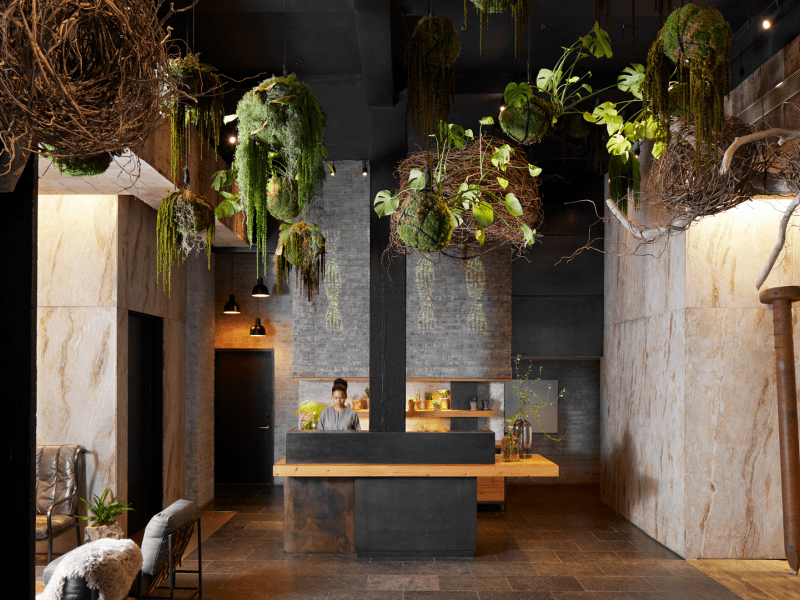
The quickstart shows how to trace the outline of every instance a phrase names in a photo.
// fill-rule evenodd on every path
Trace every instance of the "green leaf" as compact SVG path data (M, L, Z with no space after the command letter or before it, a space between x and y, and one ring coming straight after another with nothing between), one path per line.
M497 177L497 181L500 186L504 189L509 185L509 181L506 179L499 177Z
M523 210L519 201L513 193L508 193L504 200L504 204L509 213L513 216L520 216L523 214Z
M640 89L645 77L645 69L643 65L634 63L631 67L625 67L622 74L618 77L617 87L622 91L629 92L639 99L643 98Z
M293 95L289 95L287 96L286 96L271 100L270 103L281 104L287 104L295 97L297 96Z
M607 143L607 148L610 154L619 155L617 156L625 155L627 156L631 148L631 142L619 133L615 135L611 136Z
M236 114L231 114L233 115L228 115L224 116L223 120L224 124L227 124L233 121L238 119L238 115Z
M597 123L597 118L591 114L585 111L583 114L583 118L587 121L593 123Z
M666 142L662 141L655 142L651 151L652 156L656 159L660 158L664 151L665 147L665 143Z
M464 129L460 125L454 124L448 124L448 136L458 150L462 149L465 145L464 133Z
M235 180L235 170L222 170L215 173L212 179L212 188L217 191L224 187L227 187L233 184Z
M506 171L506 166L510 161L511 155L513 151L508 144L504 144L504 145L494 150L491 159L492 164L503 171Z
M581 87L587 91L591 93L593 90L591 86L585 83L583 83Z
M470 139L474 139L474 135L472 129L466 129L464 132L464 136Z
M567 79L567 83L569 84L577 82L580 78L578 76L574 76Z
M557 87L560 78L552 71L548 69L540 69L537 75L536 84L541 91L547 91L552 84L553 88Z
M598 22L596 21L592 30L589 34L580 38L583 47L593 54L597 58L603 57L612 58L612 53L609 34L600 27Z
M528 167L529 173L531 177L535 177L539 176L542 172L542 168L539 167L534 165L528 164Z
M523 233L526 246L535 244L536 230L532 230L527 224L521 224L520 229Z
M375 212L380 217L388 216L394 213L399 207L399 196L392 196L388 190L384 190L377 193L374 202Z
M522 83L518 84L514 82L510 82L506 87L504 91L504 101L509 105L517 107L520 107L530 99L533 93L532 89L528 83Z
M426 179L424 171L415 168L410 171L409 177L409 185L412 190L416 191L420 191L424 189L426 185Z
M461 226L464 222L462 215L463 211L457 208L453 208L450 212L451 216L451 221L454 228Z
M485 239L485 234L483 228L481 227L476 226L475 235L476 239L481 245L484 243Z
M328 167L331 173L331 174L335 174L335 172L333 166L326 162L323 164Z
M615 135L620 128L621 128L623 124L623 120L622 116L618 115L614 115L606 119L607 128L609 135Z
M491 225L494 219L494 212L490 204L485 201L482 201L474 205L472 209L473 217L478 225L485 227Z
M487 116L480 119L479 122L482 125L492 125L494 124L494 120L491 116Z

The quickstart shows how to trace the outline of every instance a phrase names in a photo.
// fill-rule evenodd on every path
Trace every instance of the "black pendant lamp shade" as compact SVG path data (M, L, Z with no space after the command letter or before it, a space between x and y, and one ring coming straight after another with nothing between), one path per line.
M255 324L250 328L250 336L266 336L266 331L264 327L261 323L261 319L257 317L255 320Z
M263 282L263 278L258 278L257 284L254 287L252 291L252 296L260 298L265 297L263 298L269 297L269 291L267 287Z
M238 304L235 299L235 295L231 294L228 302L224 305L223 314L240 314L241 312L240 308Z

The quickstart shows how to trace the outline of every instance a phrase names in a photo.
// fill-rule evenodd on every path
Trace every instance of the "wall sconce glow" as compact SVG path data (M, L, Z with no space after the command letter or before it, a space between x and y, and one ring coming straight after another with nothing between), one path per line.
M366 158L363 162L362 177L367 177L368 175L367 161Z
M765 29L765 30L770 28L771 27L771 23L769 19L764 19L762 22L762 28Z

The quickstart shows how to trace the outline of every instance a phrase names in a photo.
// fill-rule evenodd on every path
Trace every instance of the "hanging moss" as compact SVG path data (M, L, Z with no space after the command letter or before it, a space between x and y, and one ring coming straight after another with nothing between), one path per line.
M190 137L190 125L194 125L198 130L201 142L200 147L200 156L201 160L206 138L210 141L215 152L219 144L219 137L224 118L223 94L220 81L213 66L200 62L199 55L189 53L186 57L170 60L171 76L176 80L178 89L183 93L174 99L169 109L171 120L171 173L174 184L178 185L180 163L185 159L186 145Z
M269 207L269 183L273 176L291 181L300 213L314 199L320 181L324 175L323 162L325 151L321 143L327 117L308 86L297 80L296 74L285 76L270 78L244 96L237 106L239 142L237 146L234 163L240 194L244 199L249 231L255 232L253 242L261 255L266 252L267 218Z
M409 247L424 253L430 253L437 252L449 245L453 231L453 226L450 211L442 198L434 193L426 191L421 191L408 198L401 210L401 216L397 226L397 233L404 243Z
M435 132L439 121L448 122L450 106L454 101L455 92L452 67L460 52L461 43L452 21L443 17L435 16L427 16L419 21L405 50L405 65L408 76L408 106L411 129L426 139L428 134Z
M495 14L503 12L510 8L515 22L515 57L522 56L523 45L530 17L530 0L470 0L478 11L480 18L479 52L482 52L482 33L484 27L488 27L490 14ZM467 6L465 0L465 29L466 25Z
M565 114L561 121L562 131L568 136L574 139L581 139L589 135L592 130L597 128L591 126L591 124L584 119L582 114L573 113Z
M636 194L640 191L641 177L639 161L637 157L631 153L627 158L623 155L611 155L609 163L609 191L612 201L620 207L623 213L627 213L627 207L628 191L632 192Z
M194 193L187 188L172 193L163 199L157 215L157 277L163 274L163 288L171 292L171 273L172 263L179 257L184 260L192 251L205 249L210 270L210 258L215 232L215 224L214 207L205 198Z
M103 174L109 167L113 159L114 153L106 152L86 158L54 158L48 153L54 150L52 146L44 144L45 151L42 155L50 160L57 171L65 175L73 177L89 177Z
M724 97L730 89L730 68L729 55L732 32L724 17L714 8L700 8L690 3L671 13L649 52L643 91L648 109L658 116L664 126L668 125L672 113L692 114L699 147L696 153L698 164L710 157L710 147L714 147L714 161L718 156L717 140L724 127ZM677 68L679 90L677 103L670 99L669 87L673 68L665 59L665 55ZM671 108L670 104L681 107L677 110Z
M317 225L310 225L303 220L292 225L286 224L281 225L278 243L279 249L275 256L276 289L279 294L288 281L288 276L294 266L296 270L296 277L295 281L301 294L305 294L309 302L319 291L319 284L322 279L325 267L324 262L326 248L325 239Z
M273 175L268 184L267 193L267 207L271 215L285 222L290 223L299 215L300 211L297 201L297 188L296 183L287 178L283 178Z
M550 129L552 122L553 106L548 102L536 96L532 96L528 103L519 108L509 105L500 114L499 121L503 132L517 142L528 145L539 142Z

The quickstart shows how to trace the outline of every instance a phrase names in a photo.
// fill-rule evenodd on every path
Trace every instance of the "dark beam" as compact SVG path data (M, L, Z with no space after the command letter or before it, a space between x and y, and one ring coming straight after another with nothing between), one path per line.
M355 0L354 4L362 72L368 106L373 107L390 107L394 105L392 72L390 0Z
M7 490L14 490L14 511L22 511L22 516L8 520L10 538L16 541L8 566L9 571L21 575L21 598L33 598L35 594L35 548L34 533L35 511L35 476L34 461L36 406L36 345L37 223L38 170L37 156L32 154L13 192L0 193L0 202L4 208L4 216L0 224L0 303L0 329L3 333L0 343L0 379L3 383L5 401L4 412L4 474Z
M389 257L383 256L390 239L389 217L380 218L370 208L370 326L369 347L370 431L397 432L405 431L406 326L406 262L404 254L395 254ZM402 103L392 108L373 108L370 112L370 202L380 190L393 190L399 187L394 175L396 165L406 156L406 105Z

